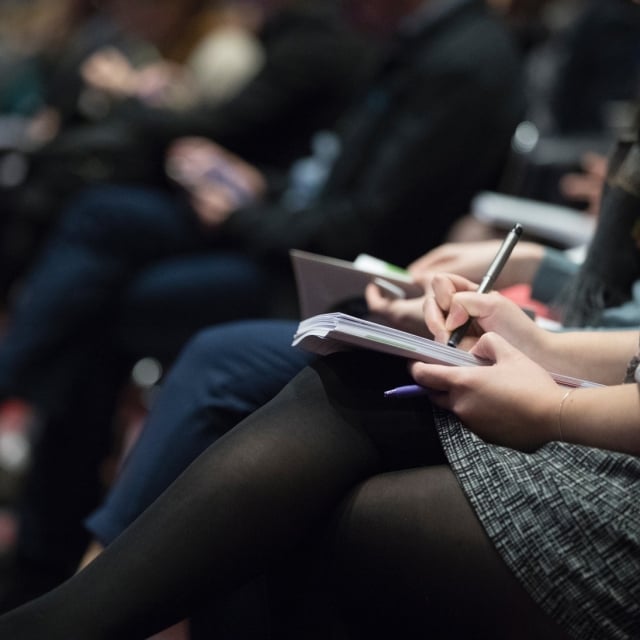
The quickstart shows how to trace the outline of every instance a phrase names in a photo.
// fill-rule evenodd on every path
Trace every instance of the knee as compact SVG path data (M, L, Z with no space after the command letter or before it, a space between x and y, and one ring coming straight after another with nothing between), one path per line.
M179 360L196 367L228 364L228 368L237 368L240 375L245 375L251 371L258 371L261 376L272 367L284 365L290 350L290 345L293 334L293 325L286 321L254 320L250 319L215 325L199 331L188 343ZM259 371L262 365L265 371Z
M203 329L195 334L188 342L181 353L176 366L193 370L199 370L212 367L215 363L220 364L228 358L232 358L239 353L238 339L242 339L242 335L235 323L230 325L216 325ZM239 325L244 323L236 323Z
M335 543L337 567L348 576L360 575L364 570L370 583L384 584L392 575L400 587L400 575L404 575L408 584L421 583L421 578L415 572L416 567L428 568L431 575L445 575L457 565L454 540L470 548L486 542L470 506L466 501L450 468L444 465L383 473L368 479L354 490L337 514Z
M304 355L298 356L290 346L292 331L288 331L289 324L258 320L247 320L212 326L197 333L186 345L173 368L171 376L186 381L206 397L209 407L222 406L226 410L244 415L258 408L276 394L304 364Z
M143 234L152 230L154 222L158 222L162 211L168 209L167 198L162 194L151 189L113 186L101 186L88 189L80 193L71 203L61 219L58 236L68 241L91 243L111 238L122 240L138 233Z
M200 331L185 345L171 370L170 379L180 384L189 383L193 393L205 395L208 404L217 404L223 402L232 404L245 385L253 385L254 381L249 373L241 365L249 334L244 329L244 323L235 323L228 325L216 325Z

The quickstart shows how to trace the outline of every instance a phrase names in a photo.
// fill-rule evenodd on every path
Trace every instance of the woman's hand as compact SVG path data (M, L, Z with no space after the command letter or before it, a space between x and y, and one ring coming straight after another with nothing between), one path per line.
M483 333L490 331L496 332L531 358L539 362L545 350L549 349L549 334L538 326L514 303L496 292L481 294L476 291L478 285L465 278L450 274L434 274L426 284L424 312L425 322L437 342L446 343L452 331L466 322L469 317L474 318L466 335L459 347L469 351Z
M454 296L463 291L475 292L478 288L477 284L461 276L453 274L433 273L423 277L421 283L425 291L423 311L424 323L437 342L446 343L452 331L466 321L467 315L460 321L449 319ZM482 331L479 327L472 325L460 345L462 349L469 350ZM455 321L459 322L451 330L449 326Z
M392 327L418 335L432 337L425 324L423 311L424 297L410 298L406 299L393 297L374 283L370 283L365 290L365 296L369 311L377 321Z
M479 282L485 274L488 267L494 258L501 244L500 240L490 240L486 241L447 243L440 245L409 265L408 271L416 281L430 277L436 272L455 273L471 280ZM497 288L532 282L544 254L544 248L539 244L521 241L514 249L507 263L501 273L496 283Z
M88 86L108 94L113 98L135 98L152 107L181 107L189 104L194 90L189 72L182 66L166 60L160 60L135 68L121 52L114 47L104 47L89 57L83 64L81 70L82 77Z
M189 74L180 65L167 61L159 61L147 65L137 71L135 95L138 99L151 106L158 107L165 107L180 106L180 99L186 104L191 90L188 86L189 80Z
M266 182L260 171L237 156L216 144L204 138L183 138L174 143L167 155L166 167L167 175L179 184L189 193L193 207L203 225L207 227L215 227L222 223L238 208L258 200L266 190Z
M495 364L475 367L434 365L417 362L411 363L411 373L417 383L429 389L429 394L435 404L458 415L465 425L485 441L525 451L534 450L559 436L557 421L559 404L566 390L558 385L546 371L497 334L492 332L482 335L470 352Z

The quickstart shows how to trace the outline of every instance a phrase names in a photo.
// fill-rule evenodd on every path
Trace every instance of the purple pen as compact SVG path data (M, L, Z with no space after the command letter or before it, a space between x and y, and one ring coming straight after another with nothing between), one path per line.
M384 391L384 396L394 398L413 397L426 394L428 390L424 387L414 384L410 385L401 386Z

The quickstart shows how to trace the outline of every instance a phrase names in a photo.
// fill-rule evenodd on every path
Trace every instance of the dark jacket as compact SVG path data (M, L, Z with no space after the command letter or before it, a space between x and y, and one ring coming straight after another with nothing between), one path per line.
M338 118L352 101L368 74L372 57L371 46L346 23L338 4L333 0L303 0L274 13L265 25L260 36L265 52L265 65L240 93L223 104L212 107L205 104L178 114L172 111L146 108L137 101L128 101L121 107L120 114L124 120L135 125L147 144L162 148L175 137L200 135L214 140L255 164L283 170L297 157L308 152L310 135L316 130L334 126Z
M492 187L500 173L514 128L524 110L519 57L504 26L490 14L481 0L464 3L412 35L398 36L365 95L350 111L342 123L342 148L327 184L313 205L302 211L291 210L277 202L236 211L222 228L228 237L257 252L284 255L288 248L294 247L350 259L362 250L404 264L442 241L447 230L457 217L466 212L471 197L479 190Z
M609 0L605 2L589 0L576 21L567 32L560 54L558 67L550 98L551 118L556 132L562 134L590 133L604 131L609 126L607 108L610 102L636 100L640 93L640 10L627 0Z

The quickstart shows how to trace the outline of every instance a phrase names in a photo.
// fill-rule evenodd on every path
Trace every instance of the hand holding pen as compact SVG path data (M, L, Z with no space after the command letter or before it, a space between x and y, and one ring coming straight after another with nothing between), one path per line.
M478 293L487 293L492 290L494 284L501 272L522 234L523 228L521 224L516 223L501 245L495 257L491 263L477 290ZM467 331L472 319L470 316L465 323L454 330L449 338L447 344L452 347L457 347Z
M505 238L475 292L484 294L490 292L522 234L522 225L516 224ZM450 299L441 307L438 302L434 286L434 291L431 295L427 294L425 301L425 309L426 317L440 317L446 324L446 320L442 316L442 309L444 308L450 311ZM457 347L466 334L473 319L472 314L468 314L465 322L455 328L448 337L447 344L453 348ZM446 276L448 293L447 297L451 298L453 294L468 287L470 291L471 283L465 279L457 276ZM410 396L425 392L422 388L416 385L409 385L387 391L385 395L390 396ZM455 290L450 290L451 286L455 286Z

